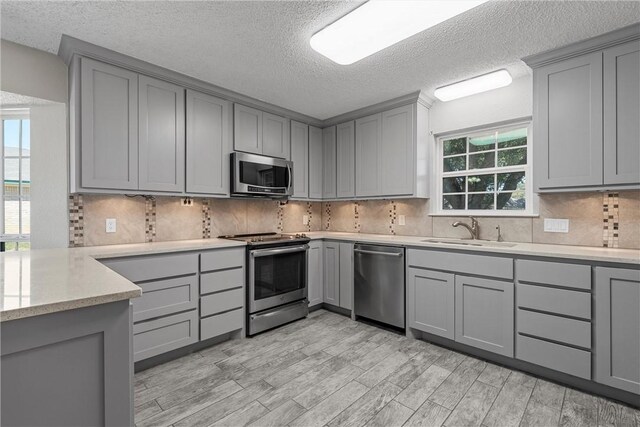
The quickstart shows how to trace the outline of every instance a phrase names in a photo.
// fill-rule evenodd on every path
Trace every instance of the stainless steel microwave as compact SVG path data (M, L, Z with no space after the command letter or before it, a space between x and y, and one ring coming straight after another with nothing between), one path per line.
M282 159L259 155L237 152L231 153L231 193L233 196L274 197L284 197L291 196L293 192L292 182L293 166L293 162Z

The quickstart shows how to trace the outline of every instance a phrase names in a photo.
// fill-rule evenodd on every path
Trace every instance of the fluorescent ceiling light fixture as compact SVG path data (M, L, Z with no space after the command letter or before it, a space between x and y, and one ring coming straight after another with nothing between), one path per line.
M311 37L310 44L313 49L337 63L343 65L351 64L466 11L488 0L371 0L318 32Z
M507 70L503 69L486 74L456 83L436 89L434 93L435 97L442 101L447 101L507 86L512 83L512 78Z

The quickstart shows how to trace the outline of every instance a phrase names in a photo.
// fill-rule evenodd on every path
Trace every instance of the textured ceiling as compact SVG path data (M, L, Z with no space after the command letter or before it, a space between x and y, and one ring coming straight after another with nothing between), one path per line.
M362 2L324 1L195 2L187 1L109 1L101 2L39 1L35 2L1 0L0 5L2 38L57 54L61 34L65 34L127 54L285 108L323 119L419 90L431 95L436 87L504 67L517 77L529 71L519 58L640 22L640 1L491 1L350 66L337 65L311 49L308 42L311 35L359 5Z

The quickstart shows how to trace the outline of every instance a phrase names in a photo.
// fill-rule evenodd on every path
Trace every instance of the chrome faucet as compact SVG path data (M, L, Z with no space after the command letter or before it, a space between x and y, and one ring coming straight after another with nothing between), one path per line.
M477 240L479 237L479 226L477 221L474 217L470 217L471 223L471 225L464 223L460 221L455 222L451 225L454 227L462 226L467 229L470 233L473 240Z

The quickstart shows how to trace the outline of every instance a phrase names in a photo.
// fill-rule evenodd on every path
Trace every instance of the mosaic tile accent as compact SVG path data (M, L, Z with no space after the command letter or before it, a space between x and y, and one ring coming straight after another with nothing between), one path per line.
M145 198L145 242L149 243L154 241L156 234L156 199L150 195Z
M619 245L619 193L603 193L603 247L617 248Z
M325 223L325 230L330 230L331 220L331 204L330 202L326 202L325 205L325 212L324 212L326 216Z
M312 228L313 207L313 206L311 202L307 202L307 212L306 212L308 217L307 230L305 231L310 232L311 232Z
M360 220L359 207L359 202L355 200L354 205L354 228L355 232L360 233L361 227Z
M84 217L83 196L78 194L69 194L69 203L68 207L69 211L69 247L79 247L84 246Z
M206 199L202 199L202 239L211 239L211 228L212 223L211 208L210 200Z
M397 206L395 201L391 200L390 202L389 209L389 215L390 219L389 226L390 232L393 236L394 235L396 234L395 227L397 219Z
M284 230L284 209L288 202L289 201L278 201L277 204L277 228L278 232L282 233Z

